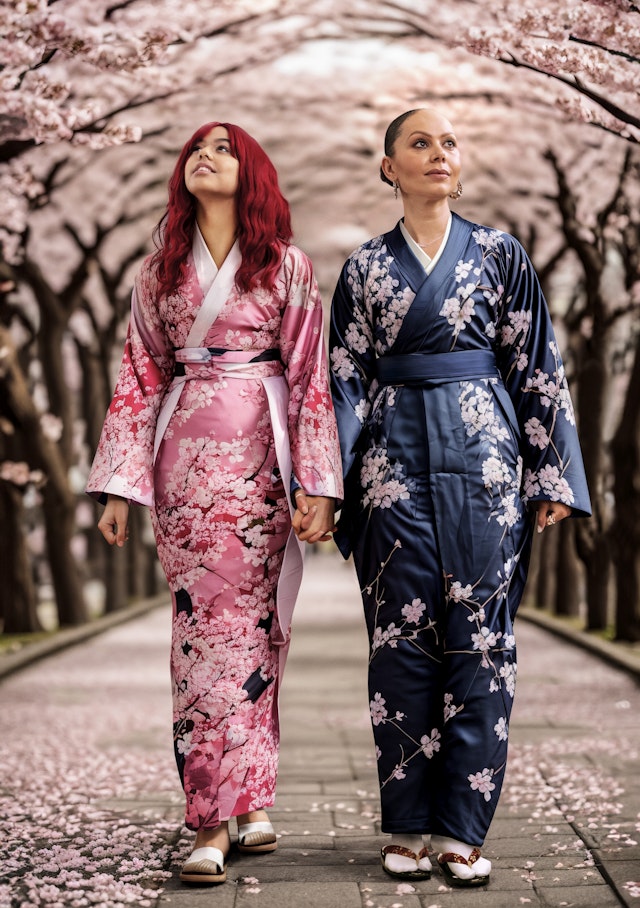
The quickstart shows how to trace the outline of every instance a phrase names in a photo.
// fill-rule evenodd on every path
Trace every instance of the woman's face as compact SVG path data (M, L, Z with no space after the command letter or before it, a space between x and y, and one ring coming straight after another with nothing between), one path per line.
M456 189L461 170L461 159L458 144L449 121L435 110L420 110L404 121L396 139L392 155L383 157L382 166L387 178L398 183L403 196L418 196L430 201L445 198Z
M238 186L239 162L231 153L229 136L227 129L218 125L196 143L186 162L184 174L185 184L188 191L202 203L217 198L231 198L235 196Z

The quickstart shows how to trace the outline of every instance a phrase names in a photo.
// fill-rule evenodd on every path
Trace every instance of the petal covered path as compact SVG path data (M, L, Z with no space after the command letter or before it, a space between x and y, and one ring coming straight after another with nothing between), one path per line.
M137 905L152 908L277 908L520 908L603 908L640 905L640 775L638 771L640 691L632 677L522 619L517 624L519 666L506 785L484 852L494 862L490 887L472 892L452 891L437 872L426 883L397 883L381 872L378 854L385 837L379 831L377 790L366 686L367 643L353 571L334 554L311 554L294 626L294 638L282 695L282 750L277 802L270 814L279 835L279 850L271 856L249 857L232 850L227 882L213 889L180 885L176 871L190 850L192 835L182 826L183 804L170 742L171 707L168 670L169 610L164 605L15 672L0 681L0 908L81 908Z

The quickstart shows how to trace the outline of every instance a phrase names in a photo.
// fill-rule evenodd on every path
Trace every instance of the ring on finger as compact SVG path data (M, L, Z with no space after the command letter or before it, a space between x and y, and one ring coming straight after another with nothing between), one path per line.
M550 513L549 515L548 513L546 520L546 524L547 526L551 526L555 524L556 522L556 518L554 514Z

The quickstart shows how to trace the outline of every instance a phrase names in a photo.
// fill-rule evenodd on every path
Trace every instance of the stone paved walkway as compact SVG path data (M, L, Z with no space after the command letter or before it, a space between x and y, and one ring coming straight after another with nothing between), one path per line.
M276 806L270 814L280 838L276 854L254 858L232 853L226 884L216 887L185 887L175 873L190 849L191 835L182 826L182 801L170 746L170 707L167 662L169 610L163 606L26 668L0 681L0 907L90 908L132 904L150 908L455 908L603 908L640 905L640 774L640 692L633 678L523 620L518 622L519 680L513 716L510 761L503 796L484 851L494 864L490 887L473 892L448 889L440 875L410 886L393 881L380 869L378 852L385 839L379 832L377 790L365 677L367 646L353 570L333 554L312 555L294 624L294 638L283 691L281 767Z

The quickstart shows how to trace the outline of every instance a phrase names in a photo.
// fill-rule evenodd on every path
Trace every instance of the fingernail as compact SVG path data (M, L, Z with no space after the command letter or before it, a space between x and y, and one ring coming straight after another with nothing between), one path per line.
M542 533L543 531L543 527L539 525L537 527L537 531L538 533Z

